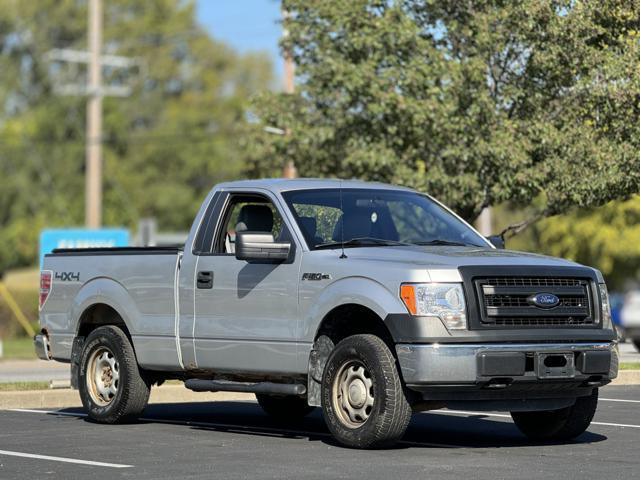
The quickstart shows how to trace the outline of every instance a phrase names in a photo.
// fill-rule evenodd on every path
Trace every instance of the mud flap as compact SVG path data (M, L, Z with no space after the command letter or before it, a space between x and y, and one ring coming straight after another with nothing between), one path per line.
M311 351L309 359L309 368L307 392L307 401L310 406L321 407L321 385L325 366L331 352L335 346L332 340L327 336L322 335L316 340Z
M73 342L71 355L70 362L70 369L71 379L70 377L71 388L78 390L79 386L79 380L80 364L81 356L85 341L85 337L75 337Z

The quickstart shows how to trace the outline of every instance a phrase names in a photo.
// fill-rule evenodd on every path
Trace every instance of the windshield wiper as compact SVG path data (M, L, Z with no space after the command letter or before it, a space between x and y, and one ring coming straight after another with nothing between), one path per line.
M412 244L403 242L372 237L357 237L341 242L329 242L320 244L315 246L314 249L323 249L345 247L354 246L352 247L363 246L409 246Z
M459 242L440 239L436 239L429 241L422 241L414 242L415 245L426 246L476 246L471 244Z

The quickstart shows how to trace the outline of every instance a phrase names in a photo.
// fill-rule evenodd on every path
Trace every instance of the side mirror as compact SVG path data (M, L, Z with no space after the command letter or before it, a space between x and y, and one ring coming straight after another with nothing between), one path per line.
M288 259L290 254L291 246L291 242L275 242L273 235L266 233L242 231L236 233L235 246L235 257L239 260L251 261L270 260L284 261Z
M505 241L502 235L495 235L487 237L486 236L487 239L492 245L498 249L505 249Z

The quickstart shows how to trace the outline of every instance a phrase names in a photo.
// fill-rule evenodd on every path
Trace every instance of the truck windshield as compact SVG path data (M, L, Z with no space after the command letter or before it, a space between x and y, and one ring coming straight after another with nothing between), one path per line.
M485 240L456 217L426 196L410 191L374 189L342 189L342 196L339 189L318 189L285 192L283 195L311 249L331 248L343 246L348 247L408 245L456 245L489 247Z

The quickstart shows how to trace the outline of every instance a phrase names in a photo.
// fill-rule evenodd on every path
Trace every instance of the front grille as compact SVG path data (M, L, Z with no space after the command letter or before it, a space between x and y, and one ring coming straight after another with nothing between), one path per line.
M493 277L484 279L488 283L495 286L542 286L547 287L556 286L560 287L565 286L581 286L585 281L577 278L556 278L534 277Z
M560 326L583 325L588 325L592 324L591 319L579 318L554 317L536 318L526 318L516 317L514 318L507 317L495 319L494 325L505 326L521 326L525 327L546 326Z
M482 326L518 327L543 327L556 326L560 327L589 326L594 324L593 310L589 279L581 278L541 277L489 277L474 280L479 302ZM559 298L558 304L550 308L536 305L532 299L536 294L551 294Z
M530 305L527 299L529 295L485 295L485 307L527 307ZM560 297L561 303L558 305L569 307L581 307L586 306L587 299L581 295L579 296L570 296Z

